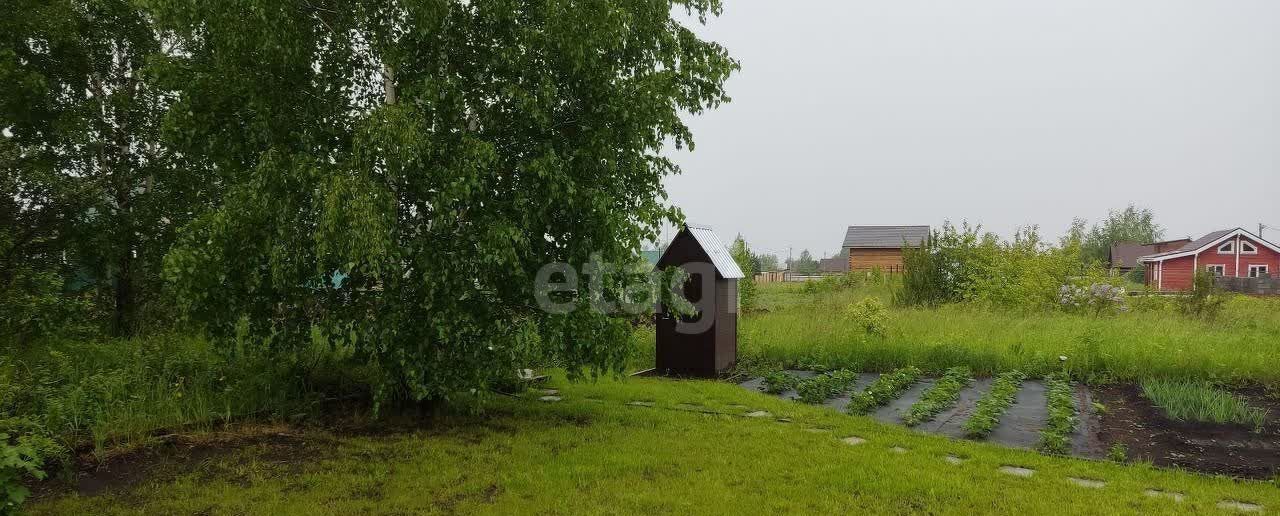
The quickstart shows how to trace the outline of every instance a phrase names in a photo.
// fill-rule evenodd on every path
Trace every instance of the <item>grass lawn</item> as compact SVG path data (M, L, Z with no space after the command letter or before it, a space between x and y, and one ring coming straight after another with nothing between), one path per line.
M1001 312L954 304L934 309L899 308L888 302L891 288L884 286L832 291L806 292L802 284L762 284L760 298L766 313L751 314L740 321L740 355L750 363L799 368L847 368L860 371L886 371L912 364L936 375L950 367L965 365L980 377L1017 369L1036 377L1061 369L1060 356L1069 357L1066 366L1075 378L1134 381L1149 377L1208 380L1217 382L1280 385L1280 324L1280 300L1233 296L1218 320L1210 322L1179 315L1171 300L1162 298L1130 299L1135 306L1130 313L1099 317L1061 313ZM888 336L867 335L848 315L846 307L866 297L880 297L889 305Z
M209 457L173 475L154 475L134 486L92 496L66 495L38 500L28 508L32 514L135 514L204 513L320 514L465 512L512 513L726 513L871 511L877 513L1214 513L1223 500L1260 504L1267 510L1280 507L1280 490L1274 484L1215 478L1151 468L1052 457L977 443L954 441L750 392L729 383L633 379L574 384L552 380L565 400L555 403L538 402L535 395L495 400L482 415L446 415L418 430L387 435L337 436L320 431L303 431L304 448L273 458L254 446ZM999 472L1004 465L1036 470L1028 479ZM1093 488L1072 484L1070 477L1106 481L1105 487ZM1144 494L1153 489L1186 495L1182 501ZM767 410L773 417L742 417L753 410ZM867 440L856 446L841 441L851 435ZM651 401L652 407L627 405L632 401ZM947 461L948 455L965 459L956 465Z

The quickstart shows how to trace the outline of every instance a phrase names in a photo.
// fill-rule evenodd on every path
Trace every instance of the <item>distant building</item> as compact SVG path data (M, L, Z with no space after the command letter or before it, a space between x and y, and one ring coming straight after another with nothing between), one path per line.
M1140 257L1137 261L1145 266L1146 285L1159 290L1188 290L1192 288L1195 270L1204 270L1221 277L1238 278L1250 278L1269 277L1280 269L1280 247L1240 228L1215 231L1176 249Z
M1108 265L1113 269L1126 273L1142 266L1138 262L1140 257L1176 250L1192 242L1190 238L1179 239L1143 244L1125 242L1113 244L1110 250Z
M824 258L819 261L818 272L826 274L847 272L849 269L849 261L847 255L839 255L829 258Z
M901 249L920 247L930 236L930 226L849 226L842 247L847 258L847 270L855 271L879 268L887 272L901 272L903 263Z

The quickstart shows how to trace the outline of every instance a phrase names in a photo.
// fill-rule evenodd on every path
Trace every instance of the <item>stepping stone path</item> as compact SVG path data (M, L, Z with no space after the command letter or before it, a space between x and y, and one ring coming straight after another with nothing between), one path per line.
M1106 482L1091 479L1072 477L1068 477L1068 481L1073 484L1082 487L1096 489L1100 489L1106 486Z
M1144 494L1150 497L1159 498L1167 498L1172 500L1175 502L1181 502L1185 499L1185 495L1181 493L1166 491L1155 489L1149 489L1143 492Z
M770 413L766 411L759 410L757 411L750 412L744 415L747 417L758 418L771 417Z
M1038 445L1048 417L1045 385L1039 381L1030 380L1023 383L1011 405L986 440L993 443L1016 448L1033 449ZM965 438L964 424L972 415L979 400L991 390L992 380L987 378L976 380L960 392L957 402L930 420L915 427L916 430L958 438ZM1076 402L1080 421L1073 439L1072 455L1093 458L1105 457L1106 450L1097 439L1098 423L1091 406L1092 398L1087 388L1082 385L1077 388ZM922 379L889 403L873 411L870 416L882 422L901 424L904 415L934 383L935 379ZM823 406L843 412L847 406L852 395L863 390L881 375L874 373L861 373L853 389L823 403ZM764 378L754 378L739 384L744 388L759 392ZM787 372L802 378L814 377L818 372L791 370ZM799 395L793 390L777 395L784 399L796 399Z
M905 448L897 446L896 446L889 448L889 452L890 451L897 454L905 454L909 451Z
M842 442L851 445L860 445L868 442L864 439L856 436L850 436L843 439L842 438Z
M952 465L958 465L963 463L966 459L952 455L947 455L942 459Z
M632 401L627 403L627 404L632 406L651 407L655 406L654 402L650 401Z
M1259 512L1262 510L1262 506L1256 504L1231 500L1223 500L1216 505L1219 509L1239 511L1240 512Z
M539 400L545 402L558 402L562 400L561 396L550 395L540 396Z
M1003 466L999 468L1000 472L1008 475L1025 478L1028 478L1034 475L1035 471L1031 469L1022 467L1012 466Z

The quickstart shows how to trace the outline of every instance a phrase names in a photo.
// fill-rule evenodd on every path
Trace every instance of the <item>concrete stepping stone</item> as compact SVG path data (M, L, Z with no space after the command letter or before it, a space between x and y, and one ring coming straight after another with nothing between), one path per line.
M1002 416L998 425L988 437L987 441L1007 446L1028 449L1033 448L1039 443L1041 430L1045 427L1048 414L1046 403L1045 385L1038 381L1027 381L1022 384L1014 402Z
M540 401L547 402L558 402L562 400L561 396L550 395L546 395L538 398Z
M969 386L961 390L956 405L940 413L931 421L917 426L918 430L940 434L955 438L962 438L966 435L963 426L974 410L977 402L990 390L993 381L988 378L976 380Z
M536 391L541 394L544 395L556 395L560 392L556 389L537 389Z
M909 451L907 449L899 446L894 446L889 448L889 451L896 454L905 454Z
M1003 466L999 468L999 472L1009 475L1024 478L1028 478L1034 475L1035 471L1029 468L1014 466Z
M1262 512L1263 506L1251 503L1232 500L1222 500L1215 505L1220 509L1237 511L1240 512Z
M1095 489L1099 489L1104 488L1107 484L1103 481L1093 479L1073 477L1068 477L1068 481L1076 486Z
M759 418L769 417L773 416L769 412L761 410L758 410L745 414L746 417Z
M1167 491L1156 489L1148 489L1143 493L1147 496L1155 498L1165 498L1173 500L1175 502L1181 502L1185 500L1185 495L1182 493Z
M902 424L902 418L914 403L918 401L925 390L932 386L936 381L932 379L917 382L896 399L874 411L871 415L879 421L896 424Z
M651 407L655 407L655 403L651 401L632 401L626 404L632 406Z
M953 455L947 455L942 459L946 462L953 465L958 465L964 463L966 459Z
M841 439L845 444L854 445L860 445L866 443L866 439L861 438L856 436L851 436Z

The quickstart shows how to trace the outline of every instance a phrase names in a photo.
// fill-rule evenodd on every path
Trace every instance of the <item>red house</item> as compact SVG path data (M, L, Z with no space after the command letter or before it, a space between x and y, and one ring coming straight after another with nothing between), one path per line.
M1192 285L1195 270L1206 270L1218 276L1239 277L1256 277L1274 274L1280 270L1280 247L1240 228L1212 232L1175 250L1140 257L1138 261L1145 266L1146 285L1155 289L1170 291L1189 290Z

